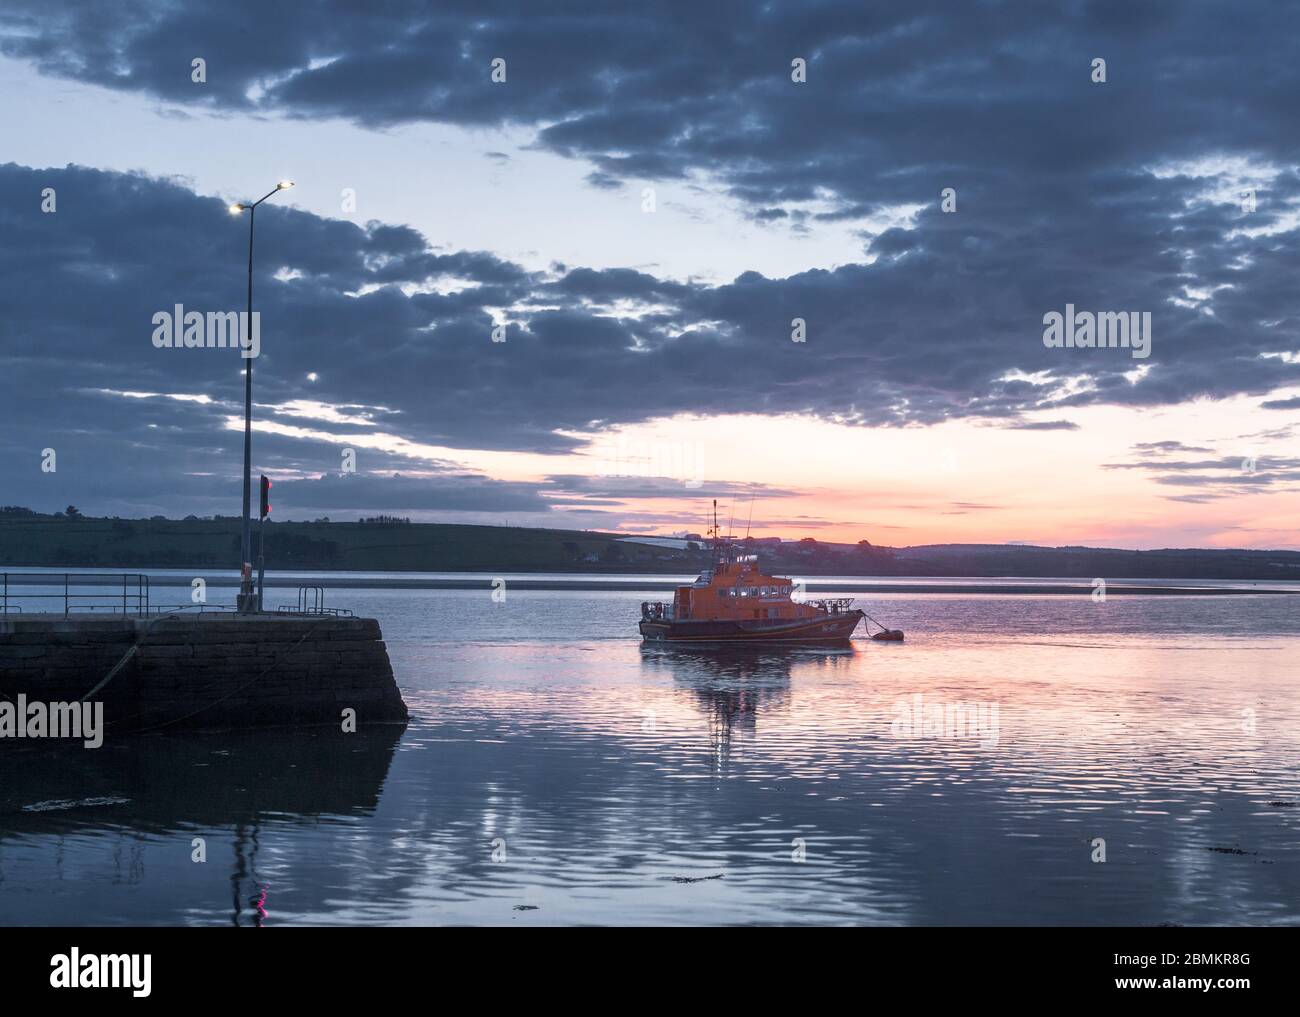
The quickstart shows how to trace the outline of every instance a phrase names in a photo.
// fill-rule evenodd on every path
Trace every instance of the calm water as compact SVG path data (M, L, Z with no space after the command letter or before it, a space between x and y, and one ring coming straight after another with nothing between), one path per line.
M660 595L629 592L510 592L502 605L480 591L330 591L329 601L380 618L413 720L405 730L151 737L111 741L98 750L0 752L0 922L7 924L847 923L1270 924L1300 921L1300 602L1288 597L1046 597L880 596L859 602L874 616L909 633L904 645L856 641L851 651L721 652L644 649L634 635L639 601ZM975 704L998 725L973 734L906 730L917 696L923 707ZM191 862L193 838L206 838L206 863ZM1093 862L1096 838L1105 839L1106 862Z

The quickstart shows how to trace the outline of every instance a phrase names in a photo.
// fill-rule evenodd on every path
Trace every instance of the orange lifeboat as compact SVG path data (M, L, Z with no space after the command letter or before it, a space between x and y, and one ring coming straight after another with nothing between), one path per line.
M795 602L793 580L761 573L755 555L732 555L729 548L721 548L715 567L702 574L693 584L677 587L672 603L643 603L639 630L647 642L699 643L732 642L790 644L846 644L865 613L852 608L852 598Z

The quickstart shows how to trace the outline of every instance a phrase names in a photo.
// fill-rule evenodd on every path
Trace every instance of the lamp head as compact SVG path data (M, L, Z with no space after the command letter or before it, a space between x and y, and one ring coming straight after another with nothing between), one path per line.
M236 215L244 210L244 205L239 203L233 203L228 208L228 212L232 215Z
M277 189L281 190L290 188L294 186L294 182L290 180L280 180L277 185Z

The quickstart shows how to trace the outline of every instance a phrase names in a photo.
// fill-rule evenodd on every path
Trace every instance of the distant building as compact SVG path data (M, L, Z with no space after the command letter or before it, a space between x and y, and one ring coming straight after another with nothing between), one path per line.
M662 548L670 548L680 550L686 548L689 542L686 538L657 537L635 537L633 538L619 538L620 543L637 544Z

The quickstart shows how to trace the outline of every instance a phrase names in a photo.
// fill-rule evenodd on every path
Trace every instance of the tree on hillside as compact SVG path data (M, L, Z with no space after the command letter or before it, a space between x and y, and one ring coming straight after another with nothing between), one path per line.
M68 519L78 519L83 517L81 513L73 504L66 507L64 514Z

